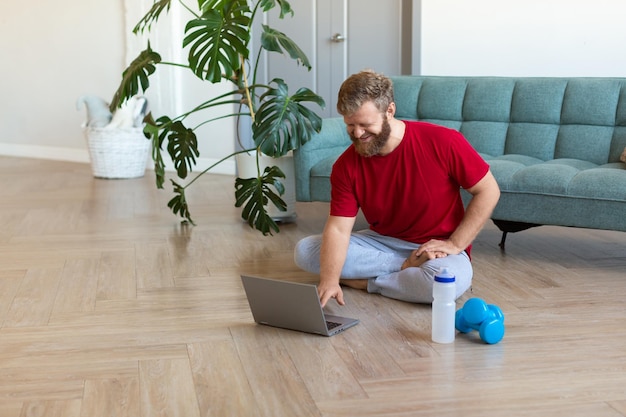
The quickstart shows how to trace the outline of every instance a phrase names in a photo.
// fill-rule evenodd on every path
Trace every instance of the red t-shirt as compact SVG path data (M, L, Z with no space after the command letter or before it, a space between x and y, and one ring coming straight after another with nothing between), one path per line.
M330 214L334 216L355 217L360 207L371 229L381 234L420 244L432 239L448 239L465 215L459 188L470 188L480 181L488 171L489 166L460 133L454 130L428 123L405 121L406 129L403 139L395 150L384 156L361 157L351 145L335 162L331 175L331 195Z

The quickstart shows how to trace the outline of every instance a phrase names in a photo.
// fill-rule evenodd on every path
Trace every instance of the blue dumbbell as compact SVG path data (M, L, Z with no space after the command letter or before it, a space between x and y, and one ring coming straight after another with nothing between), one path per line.
M505 331L504 320L504 316L501 310L498 306L485 304L487 303L479 298L471 298L465 302L462 308L456 312L455 321L455 326L458 331L462 333L467 333L473 330L478 330L481 340L488 344L493 344L497 343L503 338Z

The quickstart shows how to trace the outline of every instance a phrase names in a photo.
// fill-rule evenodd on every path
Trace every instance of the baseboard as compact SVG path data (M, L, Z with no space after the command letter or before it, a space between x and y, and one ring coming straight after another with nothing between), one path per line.
M86 163L90 162L88 151L85 149L65 148L59 147L52 147L36 145L24 145L16 144L0 143L0 155L6 156L53 160L72 162Z
M0 143L0 156L7 156L40 159L82 163L91 163L87 149L82 149L55 147L51 147L36 145L25 145ZM227 160L214 167L210 172L215 174L230 175L235 175L236 171L236 165L234 159ZM200 172L206 169L218 161L218 159L210 158L197 158L194 172ZM153 169L153 165L150 160L148 164L148 169ZM174 165L170 163L167 170L172 171Z

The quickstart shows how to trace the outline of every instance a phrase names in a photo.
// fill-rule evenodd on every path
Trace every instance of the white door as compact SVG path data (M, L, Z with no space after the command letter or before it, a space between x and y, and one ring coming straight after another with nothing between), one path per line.
M410 68L410 55L411 23L410 0L290 0L295 15L279 19L277 12L267 16L269 26L283 32L298 44L308 57L313 69L309 72L289 58L274 53L269 55L266 63L267 79L282 78L290 87L291 94L299 87L308 87L324 98L326 102L326 108L318 113L323 117L336 116L336 95L341 84L348 75L367 68L389 75L397 75L403 73L402 68Z

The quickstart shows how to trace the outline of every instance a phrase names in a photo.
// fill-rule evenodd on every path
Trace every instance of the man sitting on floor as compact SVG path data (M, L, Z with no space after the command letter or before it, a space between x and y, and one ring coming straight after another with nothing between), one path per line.
M331 297L343 306L344 300L340 284L397 299L419 303L431 303L434 274L444 265L456 276L457 298L470 287L473 273L470 258L471 244L489 218L499 198L499 188L486 163L458 131L428 123L396 120L392 81L388 78L371 71L362 71L346 79L339 90L337 109L343 117L353 144L338 159L332 168L330 213L322 234L303 238L295 247L295 262L303 269L320 275L318 290L323 307ZM369 229L352 232L359 208L369 224ZM472 196L466 211L461 200L460 188L467 190Z

